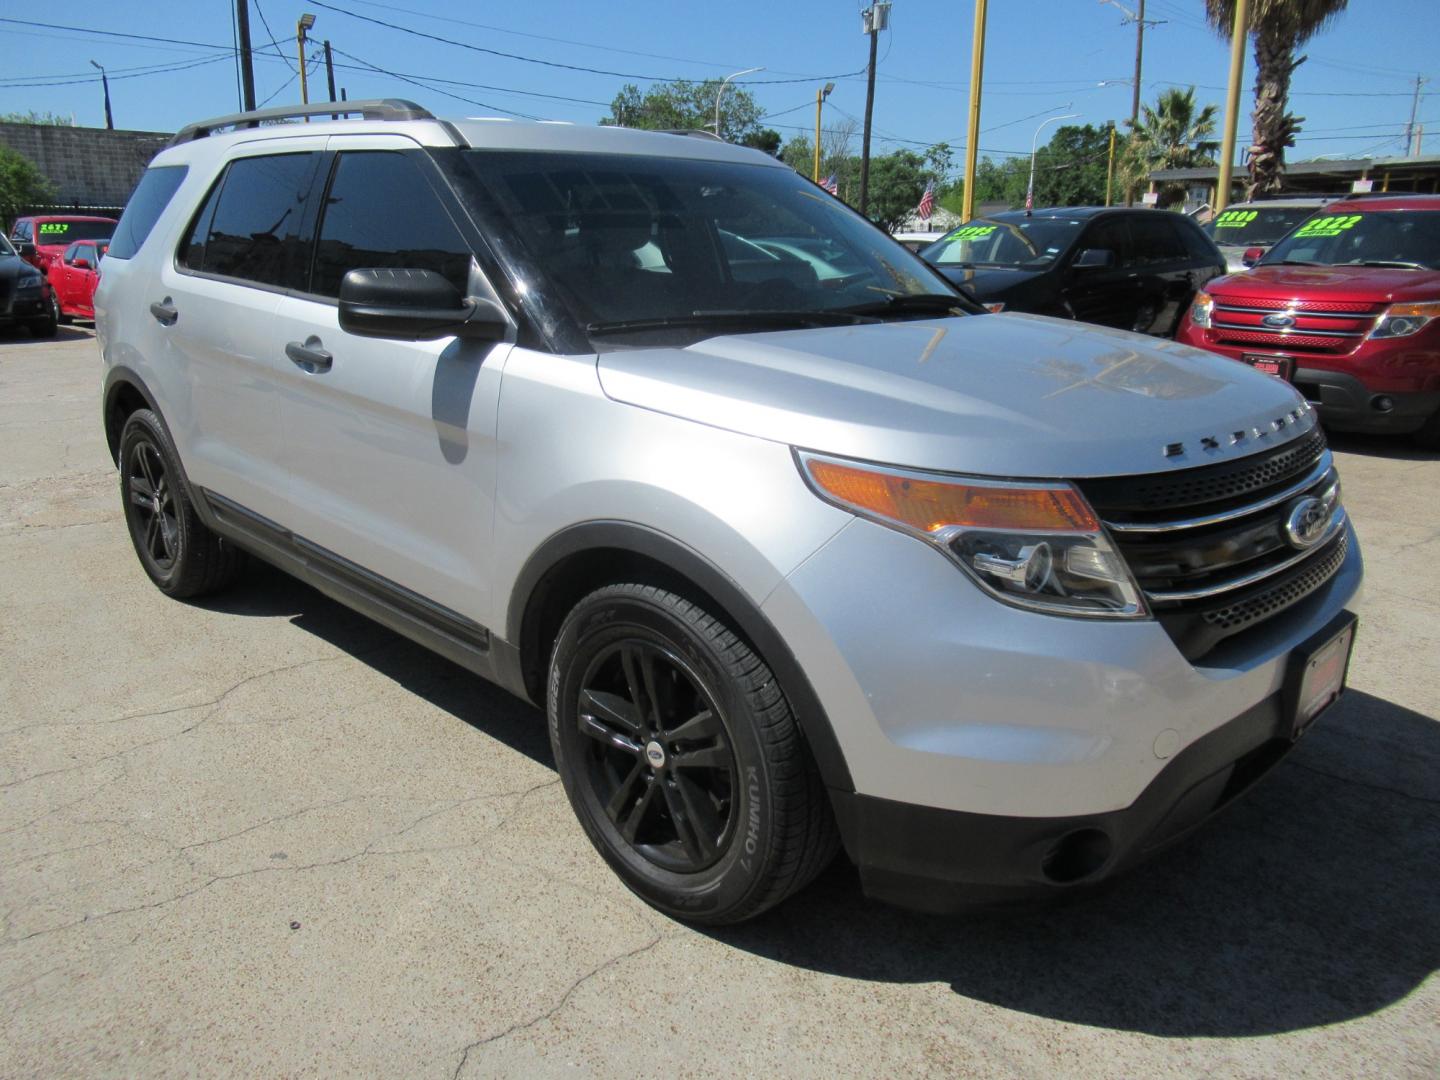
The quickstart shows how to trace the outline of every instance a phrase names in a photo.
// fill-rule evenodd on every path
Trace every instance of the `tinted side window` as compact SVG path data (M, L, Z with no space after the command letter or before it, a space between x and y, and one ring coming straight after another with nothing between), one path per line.
M1197 261L1220 262L1222 257L1213 240L1191 219L1176 221L1172 223L1178 230L1190 258Z
M301 240L301 225L317 154L301 153L237 159L231 162L211 199L215 204L212 216L202 211L185 246L184 265L203 272L281 287L298 287L307 260L308 246Z
M383 151L359 151L339 154L323 211L310 288L310 292L334 298L345 273L355 268L394 268L427 269L440 273L463 293L467 292L471 251L413 158L403 153Z
M1109 250L1115 252L1117 268L1134 264L1134 253L1127 221L1121 217L1108 217L1096 222L1090 226L1076 252L1091 249Z
M115 258L128 259L137 253L188 172L188 166L157 166L149 168L141 178L115 228L108 255Z
M17 222L14 228L12 235L13 239L29 241L33 239L33 222L27 218Z
M1137 216L1130 221L1131 233L1134 241L1136 265L1153 265L1186 261L1188 257L1174 224L1163 216L1168 212L1151 210Z
M82 249L81 244L77 242L69 246L64 252L62 256L63 263L73 263L74 259L79 255Z

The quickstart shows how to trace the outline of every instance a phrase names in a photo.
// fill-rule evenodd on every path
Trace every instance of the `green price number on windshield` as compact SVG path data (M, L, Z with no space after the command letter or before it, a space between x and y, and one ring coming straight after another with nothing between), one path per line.
M957 242L975 240L988 236L995 231L996 225L984 225L982 226L964 226L951 236L951 242Z
M68 231L69 225L66 223L41 223L39 228L40 234L62 234Z
M1225 211L1215 220L1215 228L1220 229L1241 227L1253 221L1258 215L1258 211Z
M1361 215L1332 215L1330 216L1313 218L1302 225L1298 231L1294 234L1296 238L1321 237L1332 237L1352 228L1361 221Z

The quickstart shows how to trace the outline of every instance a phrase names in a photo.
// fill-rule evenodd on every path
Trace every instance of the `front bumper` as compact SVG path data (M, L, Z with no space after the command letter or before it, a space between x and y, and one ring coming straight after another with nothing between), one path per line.
M1379 393L1370 389L1359 378L1343 373L1297 365L1293 378L1296 389L1317 406L1325 426L1338 430L1378 433L1406 434L1420 429L1429 417L1440 410L1440 391Z
M928 546L871 522L855 521L791 574L766 601L765 610L808 674L843 750L857 790L832 793L845 844L870 894L933 910L996 901L1107 877L1202 821L1283 756L1282 699L1291 652L1341 617L1358 590L1363 566L1352 531L1346 561L1327 584L1283 613L1220 644L1198 667L1185 660L1159 622L1065 619L1007 607L981 593L959 570Z
M48 296L42 288L36 287L31 289L16 290L7 303L0 304L0 324L35 320L45 317L50 309Z

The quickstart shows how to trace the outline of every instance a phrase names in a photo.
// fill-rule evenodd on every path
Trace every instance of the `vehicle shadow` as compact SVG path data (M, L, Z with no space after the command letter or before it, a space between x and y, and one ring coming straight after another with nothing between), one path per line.
M61 342L85 340L93 340L95 336L93 325L83 326L61 324L53 337L45 338L36 337L27 330L13 326L0 328L0 346L8 344L21 344L38 345L50 342Z
M1440 461L1440 449L1426 449L1417 445L1407 436L1393 436L1331 431L1327 428L1326 436L1332 450L1364 456L1409 461Z
M854 869L842 858L802 893L751 924L701 930L726 945L782 963L859 980L945 984L965 998L1071 1023L1176 1037L1248 1036L1293 1031L1364 1016L1406 998L1440 965L1440 721L1353 688L1273 774L1188 841L1109 886L1058 904L1006 913L939 918L906 912L864 899ZM536 709L267 566L255 563L242 586L203 605L236 615L281 616L355 657L474 729L553 769L543 717Z
M859 896L857 875L842 860L800 895L756 923L711 933L725 943L778 961L849 978L903 982L947 982L956 994L1013 1010L1068 1022L1162 1036L1233 1037L1293 1031L1360 1017L1402 1000L1440 967L1440 722L1361 691L1351 690L1296 751L1246 797L1179 847L1098 892L1046 909L947 919L921 917L867 901Z

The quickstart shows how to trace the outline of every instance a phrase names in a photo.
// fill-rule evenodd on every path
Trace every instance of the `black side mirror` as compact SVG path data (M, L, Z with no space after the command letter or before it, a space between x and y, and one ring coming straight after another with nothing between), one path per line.
M431 340L451 336L494 341L503 339L509 324L501 308L489 300L465 298L445 277L429 269L353 269L343 277L338 295L340 327L347 332L362 336L407 340Z
M1096 249L1092 248L1082 250L1072 264L1073 268L1079 270L1115 268L1118 261L1114 251L1107 249Z
M34 242L27 240L16 240L13 243L18 254L23 258L29 259L34 257L36 253L36 248Z

